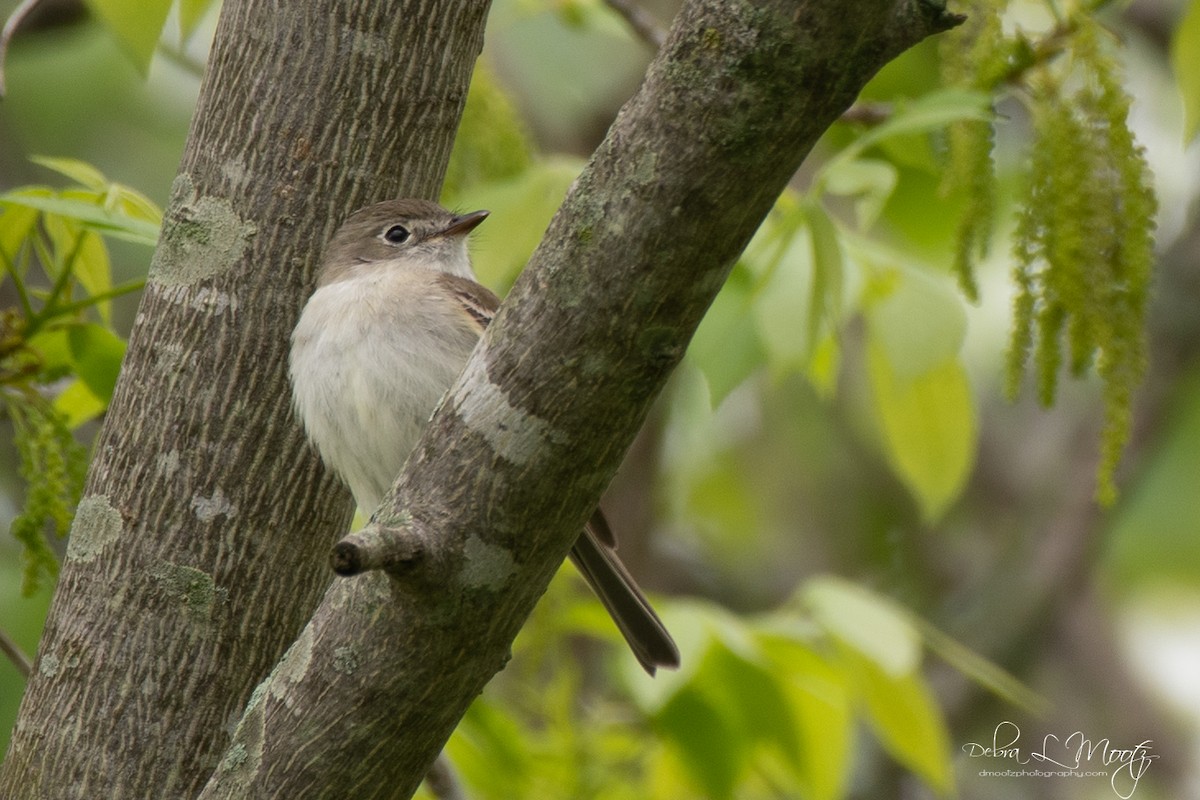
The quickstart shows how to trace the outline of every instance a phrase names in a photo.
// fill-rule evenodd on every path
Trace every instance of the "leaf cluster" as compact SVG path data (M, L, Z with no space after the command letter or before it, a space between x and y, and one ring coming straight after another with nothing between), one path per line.
M940 795L950 794L953 784L949 737L921 667L925 651L933 653L1009 701L1033 708L1041 701L992 665L916 619L895 603L855 584L828 577L811 579L777 610L757 618L736 617L713 605L697 601L665 604L663 617L690 656L681 671L648 679L629 658L609 620L579 588L579 582L560 576L515 645L513 662L472 707L446 749L476 797L676 798L686 796L764 798L795 794L817 800L832 800L847 795L858 734L867 729L886 753ZM611 681L597 683L561 643L582 631L612 644Z
M45 186L23 186L0 195L0 256L5 268L4 279L17 304L0 310L0 397L13 431L22 476L27 483L25 508L13 521L12 532L25 548L24 592L33 593L43 578L57 574L57 561L44 535L47 530L65 536L81 489L88 451L74 439L73 429L104 411L111 396L126 344L112 328L112 299L142 289L143 280L113 285L109 255L102 234L153 245L161 215L156 207L135 190L110 182L90 166L72 160L39 158L36 162L73 180L76 185L59 191Z

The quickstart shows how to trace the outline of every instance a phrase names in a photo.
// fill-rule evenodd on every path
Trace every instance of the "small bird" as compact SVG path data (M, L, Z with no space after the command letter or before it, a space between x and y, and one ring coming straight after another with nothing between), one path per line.
M457 216L431 201L400 198L359 209L346 220L326 248L315 291L304 308L292 337L290 367L294 404L308 436L325 462L349 487L361 509L373 512L393 484L439 401L454 382L501 301L473 278L467 247L468 234L489 215L483 210ZM677 668L680 658L676 644L615 552L615 537L598 509L572 548L570 557L615 621L642 667L652 676L658 667Z

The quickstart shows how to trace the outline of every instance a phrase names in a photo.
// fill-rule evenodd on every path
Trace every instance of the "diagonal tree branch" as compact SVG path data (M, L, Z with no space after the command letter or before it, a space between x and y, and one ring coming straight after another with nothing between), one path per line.
M805 154L880 66L915 42L959 22L936 3L693 0L686 3L637 95L627 104L545 234L545 239L440 409L372 526L375 542L393 541L400 552L377 559L393 568L335 582L304 632L252 698L226 757L202 797L378 798L411 794L473 698L507 659L511 642L594 507L655 397L736 258Z

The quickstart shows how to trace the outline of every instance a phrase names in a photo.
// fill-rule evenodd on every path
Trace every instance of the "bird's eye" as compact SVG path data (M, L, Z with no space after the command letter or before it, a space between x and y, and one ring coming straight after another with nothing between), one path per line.
M386 241L392 244L400 244L405 242L410 236L410 231L402 225L394 225L386 230L383 237Z

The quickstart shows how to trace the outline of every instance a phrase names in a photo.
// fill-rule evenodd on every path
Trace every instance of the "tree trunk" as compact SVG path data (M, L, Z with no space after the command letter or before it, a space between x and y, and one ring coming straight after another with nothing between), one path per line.
M383 798L411 794L472 699L506 660L511 642L587 519L648 409L734 261L807 151L880 66L916 41L956 23L941 6L922 2L786 2L782 0L695 0L686 3L640 90L624 109L555 218L537 252L434 419L372 525L338 545L340 555L364 568L390 566L333 584L309 625L251 701L224 762L202 797Z
M351 519L349 496L324 475L293 420L286 371L289 333L308 291L323 242L350 209L397 195L436 197L481 39L487 1L306 0L297 4L226 0L204 86L115 395L97 446L51 610L6 760L0 769L0 796L7 798L174 798L195 796L213 771L252 692L310 617L330 579L327 550Z

